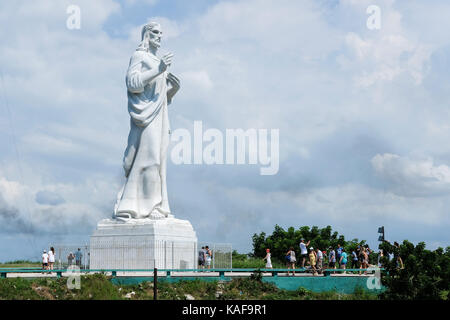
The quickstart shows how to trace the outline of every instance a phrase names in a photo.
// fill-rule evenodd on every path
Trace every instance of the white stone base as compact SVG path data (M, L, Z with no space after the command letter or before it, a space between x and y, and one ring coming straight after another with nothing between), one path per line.
M197 238L190 221L170 218L157 220L147 219L128 219L124 221L112 219L105 219L100 221L90 240L90 269L151 269L155 267L159 269L193 269L197 267Z

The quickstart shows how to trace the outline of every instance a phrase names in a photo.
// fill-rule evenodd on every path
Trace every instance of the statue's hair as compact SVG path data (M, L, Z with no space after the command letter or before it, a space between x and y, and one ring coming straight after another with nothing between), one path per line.
M141 40L144 40L145 33L149 31L153 30L154 27L159 26L160 26L160 24L156 22L149 22L149 23L143 26L141 33Z

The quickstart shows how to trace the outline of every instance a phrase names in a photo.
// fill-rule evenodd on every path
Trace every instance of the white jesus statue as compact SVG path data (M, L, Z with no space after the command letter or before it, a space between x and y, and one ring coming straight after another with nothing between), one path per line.
M139 46L131 57L126 76L126 82L128 98L128 111L130 115L130 130L128 138L128 144L124 154L123 165L125 172L126 181L122 189L118 194L117 200L114 210L114 218L120 220L148 218L153 219L163 219L171 216L167 193L166 178L166 162L170 131L168 113L168 105L180 87L179 80L172 74L167 71L172 62L173 55L169 53L160 58L156 54L161 42L162 33L160 24L152 22L142 28L142 40Z

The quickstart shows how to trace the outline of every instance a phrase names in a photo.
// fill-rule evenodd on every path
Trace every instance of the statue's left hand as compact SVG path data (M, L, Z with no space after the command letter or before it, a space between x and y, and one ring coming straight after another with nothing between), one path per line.
M167 79L172 86L172 87L177 89L177 91L180 87L180 80L175 76L171 73L169 73L167 77Z

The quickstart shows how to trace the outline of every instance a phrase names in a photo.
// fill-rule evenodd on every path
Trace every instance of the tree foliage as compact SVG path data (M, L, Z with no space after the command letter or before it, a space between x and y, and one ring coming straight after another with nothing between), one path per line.
M324 228L304 226L300 227L297 230L293 227L289 227L286 231L278 225L276 225L272 234L268 236L263 231L259 234L254 234L252 238L253 246L253 256L258 257L264 257L266 253L266 249L269 248L273 258L284 261L284 257L289 248L293 247L295 252L299 250L299 244L302 237L306 242L310 241L309 247L318 248L321 250L328 250L329 246L336 248L339 243L348 252L355 250L358 245L364 245L366 244L365 240L360 241L357 239L346 241L344 236L340 235L329 226Z
M383 299L407 300L411 299L415 300L419 299L424 300L449 299L450 275L450 247L447 247L445 251L441 247L433 251L425 249L425 243L421 242L415 246L410 242L406 240L397 247L388 242L380 243L380 248L386 253L394 255L393 259L389 260L387 254L383 257L382 262L385 269L382 278L382 284L386 287L386 291L382 295ZM396 256L401 258L404 265L403 270Z

